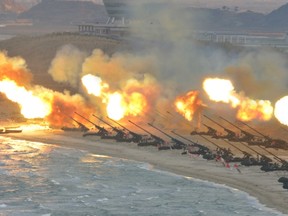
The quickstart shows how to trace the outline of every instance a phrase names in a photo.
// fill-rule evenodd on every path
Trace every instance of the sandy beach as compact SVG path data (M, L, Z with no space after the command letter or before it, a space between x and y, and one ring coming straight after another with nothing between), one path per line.
M288 203L288 195L287 190L283 189L281 184L276 181L281 176L287 176L287 172L282 171L266 172L261 171L259 166L255 166L247 167L239 166L240 173L234 168L232 163L230 168L224 167L222 163L214 161L210 161L197 157L190 157L187 155L181 155L182 150L173 150L159 151L154 147L139 147L134 143L119 143L113 140L103 140L95 136L83 137L81 132L66 132L59 130L44 130L42 131L23 131L22 133L5 135L15 139L23 139L31 141L47 143L48 144L61 145L62 147L75 148L87 151L93 154L103 155L144 162L151 164L153 168L162 170L185 176L213 182L229 186L246 192L252 196L256 197L260 202L270 208L275 209L285 214L288 214L287 201Z

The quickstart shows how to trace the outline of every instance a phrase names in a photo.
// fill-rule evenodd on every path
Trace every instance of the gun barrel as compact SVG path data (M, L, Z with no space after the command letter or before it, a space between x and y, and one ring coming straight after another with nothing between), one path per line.
M93 114L91 115L95 117L96 117L96 118L105 124L112 128L114 127L107 122L97 116Z
M194 144L197 144L198 146L198 144L189 139L188 139L185 137L173 131L170 132L182 138L183 139L184 139Z
M241 131L243 130L240 128L239 127L228 120L221 116L220 117L221 119L227 122L235 127Z
M151 133L138 125L133 122L129 120L128 121L137 127L141 129L147 133L154 139L162 143L166 142L161 138Z
M108 117L107 118L112 121L113 121L113 122L121 127L131 133L133 133L133 132L118 122Z
M73 118L74 117L69 116L72 120L76 122L79 126L83 128L88 129L85 125Z
M139 128L144 131L150 135L152 135L150 132L140 126L133 122L129 120L127 120L135 126Z
M97 119L101 121L110 127L115 131L118 133L122 133L124 132L120 130L110 124L97 116L93 114L92 113L93 116L97 118Z
M228 135L232 136L236 136L235 132L226 128L212 119L205 115L204 114L205 117L209 119L209 120L213 122L225 130L228 134Z
M252 148L248 145L246 145L242 142L240 142L240 143L250 150L257 154L258 155L263 156L261 157L266 157L264 155L258 152L254 149Z
M207 115L203 114L204 118L205 117L211 121L219 126L224 129L224 127L209 117Z
M156 127L150 123L147 124L149 125L162 133L172 139L174 138L160 129Z
M108 117L110 120L117 124L124 129L128 131L131 135L140 139L142 139L142 135L136 133L130 130L118 122Z
M206 140L214 145L220 149L222 149L222 147L221 147L214 142L210 140L204 136L200 134L200 136Z
M94 123L80 114L76 112L73 112L84 119L94 125Z
M214 131L217 132L215 129L203 123L203 125L209 129Z
M276 159L283 164L288 164L286 163L288 162L283 159L274 154L270 151L269 151L265 148L261 147L263 146L258 146L263 150L264 150L271 155Z
M248 127L255 132L261 135L262 136L267 139L269 137L265 135L254 128L250 126L244 122L239 120L239 122L240 122Z
M207 147L200 144L196 143L193 141L189 139L188 139L185 137L173 131L170 132L182 138L183 139L188 141L192 143L193 145L203 149L209 149Z
M84 119L92 124L100 131L106 133L108 133L108 131L104 128L98 125L86 118L80 114L76 112L73 112L78 115Z
M220 118L232 125L236 128L242 132L240 133L242 133L248 137L249 136L250 137L254 137L254 135L248 132L243 130L239 127L233 123L229 121L223 117L220 116Z

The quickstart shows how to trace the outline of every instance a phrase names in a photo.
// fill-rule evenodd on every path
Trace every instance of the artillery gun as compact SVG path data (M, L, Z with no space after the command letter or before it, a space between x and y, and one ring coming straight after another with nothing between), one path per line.
M220 118L230 124L236 128L241 131L242 136L241 137L237 137L234 139L229 140L231 141L235 141L244 142L248 142L246 143L253 141L251 140L255 140L256 136L246 131L245 131L236 125L229 121L223 117L220 116Z
M257 157L255 158L250 154L249 153L250 157L246 157L242 159L244 159L241 163L242 165L247 166L262 166L266 165L271 162L273 161L268 157L258 152L254 149L249 146L244 144L243 142L238 142L243 145L247 148L255 153L256 153Z
M153 125L150 123L147 124L149 125L155 129L159 131L171 139L171 141L174 143L171 147L170 145L171 149L182 149L186 147L188 145L179 140L175 138L163 131L157 127Z
M129 120L127 120L135 126L139 128L148 134L149 134L150 137L144 138L143 136L142 139L140 141L137 145L140 146L154 146L163 145L165 142L166 141L161 138L151 133L145 129L133 122Z
M214 158L218 157L216 156L220 156L227 162L240 162L244 159L237 157L235 157L231 151L230 149L227 149L220 146L216 144L216 143L201 135L201 137L205 139L209 142L216 146L217 147L216 152L218 153L214 154Z
M224 130L227 134L222 136L214 134L216 135L212 136L212 138L221 139L227 139L229 140L237 138L237 136L235 132L230 130L226 128L222 125L218 123L209 117L205 115L203 116L205 117L217 125L224 129Z
M288 171L288 162L285 160L281 158L264 148L260 146L258 146L262 149L273 156L276 161L277 159L278 163L272 163L272 162L265 164L261 167L261 170L266 172L273 171L280 171L278 170Z
M89 128L88 128L83 124L72 117L70 116L68 116L69 118L73 120L73 121L77 123L78 127L65 127L65 126L61 128L62 130L67 131L76 131L85 132L89 131Z
M205 132L206 131L203 131L199 132L195 130L190 133L192 135L207 135L212 137L216 137L217 135L217 130L216 130L213 128L205 124L202 124L209 130Z
M179 134L174 131L172 131L170 132L182 138L183 139L188 141L192 143L193 144L188 144L184 150L186 150L186 153L194 154L198 154L203 155L210 151L209 148L206 147L197 143L196 143L193 141ZM193 147L197 147L200 149L198 150L192 150L194 151L189 150L190 145L191 146Z
M131 141L136 143L140 142L143 138L143 136L130 130L129 129L118 122L108 117L108 118L116 124L118 125L127 131L128 131L128 132L132 137L131 136Z
M80 114L76 112L73 112L90 123L95 126L96 129L97 127L98 131L96 132L87 132L83 134L84 138L86 136L91 136L91 135L103 137L101 136L107 136L109 133L109 131L108 131L103 127L100 126L86 118Z
M279 139L274 139L266 135L265 135L254 128L245 123L246 122L238 121L240 122L250 128L250 129L254 131L260 135L266 140L262 141L264 146L268 148L277 148L287 150L288 148L288 144L285 140ZM250 143L253 144L253 143L254 142Z
M116 135L108 135L108 134L101 136L101 139L114 139L118 142L129 142L130 140L126 138L127 136L127 135L124 131L117 128L113 126L107 122L97 116L93 114L91 115L93 116L99 120L100 121L112 128L112 130L116 132Z
M241 164L245 166L257 165L261 165L264 166L271 162L272 162L272 160L266 156L257 152L257 151L245 145L248 148L252 151L256 153L258 155L262 157L260 158L253 158L250 153L249 155L246 151L243 158L242 159ZM239 142L244 145L239 139L236 135L236 133L226 128L210 118L208 116L204 115L207 118L216 124L224 129L227 133L227 135L221 136L213 136L213 138L221 138L225 141L226 141L225 139Z

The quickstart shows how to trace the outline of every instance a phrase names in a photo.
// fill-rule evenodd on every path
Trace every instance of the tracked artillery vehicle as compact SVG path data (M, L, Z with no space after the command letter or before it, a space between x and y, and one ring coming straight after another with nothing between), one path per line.
M112 130L116 132L116 134L114 135L108 134L104 134L106 135L101 136L101 139L114 139L118 142L129 142L132 140L128 139L127 135L124 131L113 126L99 117L93 114L92 114L93 116L105 124L109 126Z
M135 123L129 120L128 120L130 123L147 133L149 136L145 137L147 138L143 137L142 138L138 143L137 145L140 146L163 146L163 145L165 142L166 141L161 138L151 133L147 130Z
M263 166L267 165L267 164L272 162L272 159L258 152L254 149L246 145L242 142L238 142L240 143L250 150L254 152L257 156L256 158L249 154L248 155L243 157L243 162L242 160L241 165L248 166Z
M174 131L171 131L171 133L172 133L191 143L192 144L187 144L186 148L182 149L184 150L182 154L187 154L187 153L191 154L204 155L208 153L209 151L210 153L210 149L205 146L204 146L189 139L188 139L185 137L179 134ZM195 150L195 147L199 149L197 150Z
M261 148L262 149L271 155L272 155L274 159L278 161L278 164L276 161L275 163L271 162L264 164L261 168L261 170L266 172L273 171L280 171L280 170L284 171L288 171L288 162L285 160L272 153L272 152L267 150L267 149L260 146Z
M234 138L236 139L230 139L230 141L241 142L251 142L256 139L258 138L254 135L242 129L233 123L229 121L223 117L220 117L220 118L233 126L239 130L240 130L241 134L241 136L237 137Z
M218 131L213 128L205 124L202 124L209 130L207 131L197 131L195 130L190 133L190 135L207 135L212 137L216 136L217 132Z
M228 147L228 149L227 149L220 146L216 144L216 143L201 135L201 137L205 139L209 142L213 144L215 147L216 145L216 154L214 154L215 159L217 156L221 156L226 162L240 162L244 159L237 157L235 157L235 156Z
M63 131L76 131L85 132L89 131L89 128L85 126L85 125L73 118L74 117L69 116L69 118L73 120L73 121L77 123L78 127L65 127L65 126L61 128Z
M144 140L144 136L140 134L134 132L130 130L129 129L118 122L114 120L109 118L112 122L113 120L113 122L121 127L129 133L131 137L130 136L130 141L137 143L139 143L143 138Z
M183 142L175 138L163 131L157 127L153 125L150 123L147 124L150 125L152 127L165 135L170 138L173 144L169 147L172 149L182 149L186 148L187 144L186 144Z
M245 146L248 148L252 151L256 153L256 154L261 157L253 158L252 155L246 152L243 152L244 156L243 159L244 160L240 163L245 166L259 165L264 166L272 162L272 160L266 156L260 153L246 145ZM247 143L252 141L255 139L255 135L252 134L243 130L231 122L226 119L222 117L219 117L222 119L235 127L239 130L240 130L243 135L240 137L235 137L235 139L231 139L228 141L231 141L238 142L244 145L244 144L242 143L245 142ZM224 140L224 141L229 142L225 140ZM234 147L236 147L235 145ZM239 148L238 150L240 150Z
M244 122L241 121L241 123L245 125L260 135L265 139L262 142L264 147L265 146L267 148L277 148L287 150L288 148L288 144L285 140L279 139L274 139L266 135L265 135L259 131L254 128L250 126ZM253 144L253 143L254 142L250 143ZM261 142L260 143L261 145Z
M84 138L86 136L100 136L100 137L104 136L108 136L109 132L109 131L105 129L106 128L100 126L86 118L80 114L76 112L74 113L76 114L90 123L95 126L96 130L97 129L99 130L96 132L90 132L88 131L83 134Z
M214 134L215 135L211 137L213 138L218 139L225 139L232 140L236 138L237 138L237 136L235 132L226 128L222 125L218 123L209 117L205 115L203 116L205 117L215 124L224 129L224 131L228 134L224 135L220 135Z

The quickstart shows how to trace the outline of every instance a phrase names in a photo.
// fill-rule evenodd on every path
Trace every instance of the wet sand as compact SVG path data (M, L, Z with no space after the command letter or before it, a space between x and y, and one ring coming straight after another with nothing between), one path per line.
M288 210L287 206L288 200L288 191L282 188L282 184L278 183L278 178L282 176L287 176L287 172L282 171L266 172L261 171L259 166L255 166L247 167L239 166L240 173L233 167L233 163L230 164L230 168L225 167L221 162L209 161L196 156L181 155L182 150L169 150L159 151L154 147L139 147L134 143L119 143L113 140L103 140L95 136L83 137L81 132L66 132L59 130L43 131L23 131L22 133L5 135L10 137L51 144L59 145L63 147L76 148L96 154L104 155L143 162L151 164L154 168L185 176L209 181L229 186L246 192L252 196L257 198L260 202L270 208L275 209L288 215Z

